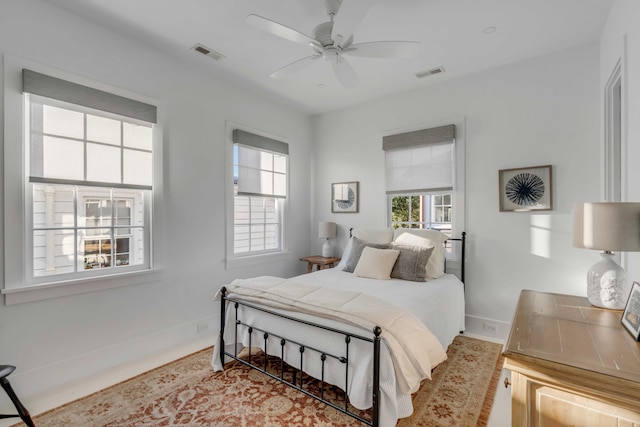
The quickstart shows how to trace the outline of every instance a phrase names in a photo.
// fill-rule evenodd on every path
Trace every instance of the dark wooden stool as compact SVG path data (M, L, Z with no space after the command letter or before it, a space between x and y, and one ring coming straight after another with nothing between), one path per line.
M15 366L7 365L0 365L0 384L5 391L16 408L18 412L18 415L10 415L0 414L0 419L18 417L29 427L36 427L32 420L29 412L20 401L11 386L10 383L6 377L10 375L15 369Z

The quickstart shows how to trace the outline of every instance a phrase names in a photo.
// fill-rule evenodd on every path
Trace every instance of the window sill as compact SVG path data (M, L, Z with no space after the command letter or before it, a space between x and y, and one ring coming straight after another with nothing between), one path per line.
M226 261L226 268L229 269L244 268L256 265L285 261L290 260L292 253L286 252L269 253L257 255L252 255L241 257L228 257Z
M80 294L145 283L156 282L162 278L162 270L146 270L115 275L95 277L69 281L42 284L13 288L2 289L0 293L4 295L4 301L5 305L12 305Z

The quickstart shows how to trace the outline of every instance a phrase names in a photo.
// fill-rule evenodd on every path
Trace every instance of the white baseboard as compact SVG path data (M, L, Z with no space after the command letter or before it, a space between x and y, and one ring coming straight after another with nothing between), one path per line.
M218 324L214 315L172 328L154 333L137 339L119 344L25 372L14 372L9 379L16 392L23 403L34 416L118 383L132 377L202 349L213 345L217 333L213 327ZM15 413L15 409L6 396L0 396L0 413ZM11 426L19 419L0 420L0 427Z

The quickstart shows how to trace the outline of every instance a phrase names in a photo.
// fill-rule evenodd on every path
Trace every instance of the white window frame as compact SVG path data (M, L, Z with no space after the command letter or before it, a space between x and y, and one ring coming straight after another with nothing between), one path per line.
M33 255L31 226L33 217L31 187L28 182L29 168L27 163L29 146L24 141L26 119L24 115L25 103L22 91L22 69L26 68L43 74L157 106L159 119L153 130L153 162L154 176L152 197L144 201L152 214L148 225L162 224L161 197L156 197L162 194L162 126L163 108L157 100L146 97L24 59L5 54L4 59L4 190L4 217L5 227L4 246L0 250L4 260L4 282L1 290L5 304L10 305L143 283L160 279L163 256L160 250L163 238L158 226L151 232L148 239L149 253L149 264L147 269L98 275L48 276L48 280L33 280Z
M149 263L150 251L148 246L150 227L146 226L150 221L148 197L143 195L151 191L88 187L84 186L38 184L34 184L45 187L67 187L67 193L72 193L73 220L63 226L56 226L51 232L65 230L73 236L75 250L74 257L75 261L66 266L75 270L50 274L37 274L35 250L33 234L25 233L27 243L26 272L33 273L33 277L29 280L29 284L45 284L53 281L76 280L81 272L83 277L88 278L95 276L118 274L135 271L149 270ZM142 262L119 266L115 269L103 268L92 271L84 269L84 255L82 243L87 239L87 230L81 220L86 217L86 206L87 200L95 199L100 200L111 199L113 191L116 193L114 200L130 200L132 207L131 218L141 218L136 212L137 207L143 212L142 225L133 224L122 228L129 229L141 229L141 232L126 235L130 240L130 253L132 248ZM26 206L27 218L25 223L30 225L30 219L34 217L32 208L35 204L30 197L33 193L32 189L32 183L27 183ZM46 267L55 268L55 256L52 246L43 246L39 250L44 253L53 251L43 257L49 260L50 264L45 263ZM33 231L48 232L46 227L38 226L34 224ZM118 227L114 223L110 226L104 226L100 229L109 229L113 233ZM142 248L134 241L137 235L142 242ZM113 234L113 240L117 239L124 235Z
M383 136L393 135L425 129L429 129L452 124L455 125L455 142L454 167L455 173L453 190L426 192L419 194L433 194L446 193L452 195L452 210L451 233L451 238L459 238L461 233L465 230L465 157L466 135L466 120L464 116L459 116L397 129L390 130L383 132ZM391 194L387 196L387 227L392 227L391 214ZM460 257L459 245L455 245L456 251L447 255L447 259L454 261L458 261ZM392 195L405 195L401 192ZM419 193L413 193L405 193L415 195Z
M86 209L88 201L98 200L100 201L108 199L112 201L127 201L131 203L129 221L129 225L125 226L115 224L115 219L120 217L113 215L117 209L112 206L111 226L102 226L101 229L111 229L111 234L112 244L115 245L117 240L123 238L129 239L129 247L128 254L130 266L138 266L138 263L131 263L131 259L136 257L136 253L142 252L141 259L148 260L150 253L147 247L143 247L141 252L136 243L136 234L131 230L142 228L144 235L148 232L149 226L143 225L149 223L146 220L142 226L136 225L136 217L137 219L136 207L142 205L144 210L147 204L144 197L142 201L137 201L138 192L130 192L119 188L116 195L108 198L101 194L92 194L89 192L82 192L78 198L78 207L79 217L86 217ZM108 238L110 237L98 234L94 236L88 234L84 234L77 244L82 245L87 240ZM116 234L114 233L117 228L129 229L129 233L125 234ZM118 264L115 260L119 254L114 250L113 255L115 259L111 262ZM78 259L78 271L84 262ZM144 243L149 240L145 237L141 239Z
M626 104L624 87L626 83L623 72L622 57L614 68L605 87L604 100L604 134L602 150L603 190L603 200L610 202L623 202L626 198L627 182L622 178L627 176L626 169L626 164L622 159L627 159L627 143L624 131L626 124Z
M435 206L451 206L453 211L453 191L435 191L433 192L418 192L396 193L387 195L388 201L388 208L389 216L388 223L389 227L393 227L398 222L393 222L392 215L392 208L393 210L392 199L395 197L422 197L429 198L428 207L429 211L428 216L428 220L424 219L421 221L408 221L405 223L409 226L403 228L412 228L411 225L421 225L421 228L440 230L444 228L437 227L438 224L448 224L452 225L452 222L440 222L434 220L435 214ZM433 198L437 196L442 196L445 195L451 195L452 205L435 205ZM450 229L446 229L448 233Z
M290 254L287 248L286 233L286 223L288 204L288 198L275 198L278 205L280 239L280 248L276 250L271 250L246 253L234 253L234 216L235 208L234 203L235 199L234 188L234 151L233 130L238 129L268 138L282 141L286 139L231 121L226 121L225 128L225 174L226 238L226 269L242 268L262 264L286 260L290 258ZM287 195L289 195L289 186L290 156L287 165Z

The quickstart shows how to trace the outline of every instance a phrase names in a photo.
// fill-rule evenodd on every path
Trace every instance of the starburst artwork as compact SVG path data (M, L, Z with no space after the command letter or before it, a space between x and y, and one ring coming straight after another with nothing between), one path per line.
M500 200L500 211L519 211L542 210L552 210L551 166L539 166L537 167L510 169L499 170Z
M525 206L535 206L543 196L545 191L545 186L543 180L537 175L530 173L519 173L509 180L506 185L505 192L506 195L509 200L518 205Z

